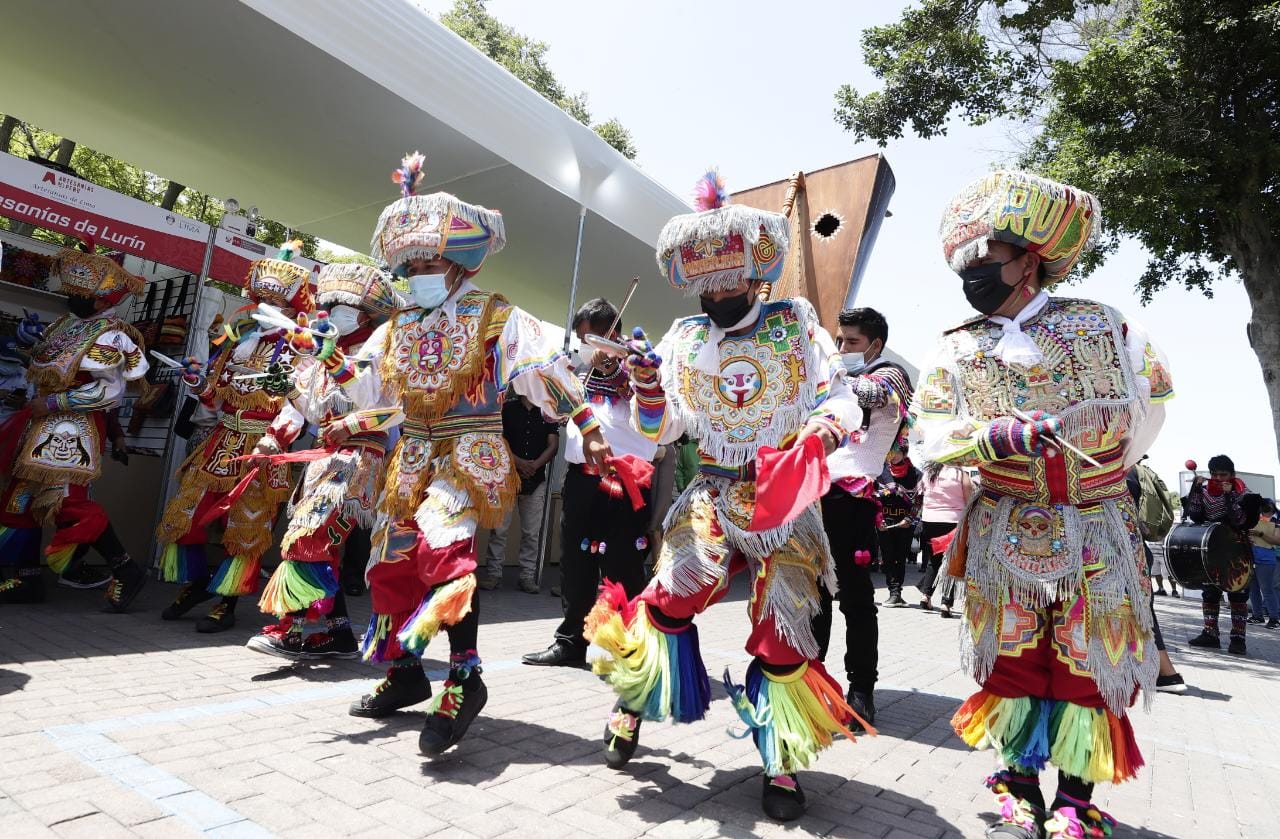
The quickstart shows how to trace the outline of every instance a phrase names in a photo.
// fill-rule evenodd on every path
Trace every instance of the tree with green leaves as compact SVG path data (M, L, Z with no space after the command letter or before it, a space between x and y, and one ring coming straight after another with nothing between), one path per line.
M217 224L222 216L222 201L206 193L187 188L130 164L19 120L6 116L0 123L0 140L8 130L8 143L0 144L0 150L22 157L32 156L70 166L82 179L139 200L167 208L207 224ZM291 232L287 226L268 219L257 219L256 239L276 248L288 238ZM74 245L74 240L61 234L22 227L19 232L62 245ZM314 257L319 239L309 234L292 232L293 237L303 241L302 255Z
M909 129L922 138L944 135L953 116L975 126L994 119L1010 119L1033 129L1018 164L1094 192L1102 202L1107 230L1101 248L1082 260L1079 271L1087 275L1118 247L1121 237L1133 237L1147 249L1150 261L1136 284L1144 300L1170 284L1211 297L1214 281L1239 277L1252 307L1248 335L1260 363L1280 439L1280 48L1280 2L1173 0L923 0L890 25L866 29L861 38L866 62L883 84L882 90L862 93L845 84L837 93L836 119L859 140L874 139L882 145Z
M521 81L569 114L579 122L590 127L610 145L628 159L634 159L637 151L630 133L616 118L593 125L586 93L568 94L544 60L550 45L523 35L510 26L503 24L489 13L484 0L455 0L453 7L441 16L440 22L511 73Z

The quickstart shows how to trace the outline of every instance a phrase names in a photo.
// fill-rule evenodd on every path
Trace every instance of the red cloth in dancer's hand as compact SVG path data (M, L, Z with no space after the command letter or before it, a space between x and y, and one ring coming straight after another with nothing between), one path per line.
M629 497L634 510L638 511L646 505L641 491L651 485L654 469L652 464L633 455L625 455L618 457L610 457L606 459L607 466L616 477Z
M930 541L932 550L934 555L939 557L944 555L956 537L958 527L945 534L931 539Z
M824 495L830 487L830 477L822 438L816 434L805 438L800 444L785 450L778 450L766 446L759 449L756 461L756 504L749 531L756 532L774 529L792 521Z

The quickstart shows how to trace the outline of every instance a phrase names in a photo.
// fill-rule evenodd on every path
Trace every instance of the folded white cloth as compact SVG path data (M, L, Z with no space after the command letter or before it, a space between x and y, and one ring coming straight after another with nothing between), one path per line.
M1046 291L1040 290L1014 318L993 315L988 318L1002 327L1002 336L995 348L996 355L1007 364L1030 368L1043 361L1043 354L1034 341L1021 330L1022 324L1034 317L1048 304L1049 297Z

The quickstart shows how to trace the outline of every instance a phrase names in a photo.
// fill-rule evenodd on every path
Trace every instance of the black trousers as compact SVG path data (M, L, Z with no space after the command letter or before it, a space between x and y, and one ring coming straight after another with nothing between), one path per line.
M881 559L889 594L901 596L905 576L907 558L909 554L913 535L912 529L907 527L898 527L879 531L878 536Z
M633 509L629 497L614 498L599 488L601 478L584 473L580 464L569 464L562 489L561 576L561 594L564 619L555 632L555 639L583 650L588 646L582 630L585 618L596 601L601 580L606 579L621 584L630 598L637 596L645 587L645 560L649 552L646 536L650 520L649 490L642 491L646 504L638 511ZM593 543L598 547L595 553L590 550Z
M877 676L878 654L878 625L873 584L868 566L855 564L855 552L864 551L874 555L876 548L876 505L871 501L854 497L834 487L821 499L823 519L835 562L840 608L846 624L846 650L844 664L851 690L869 694L873 691ZM830 643L833 600L832 595L821 586L822 610L812 621L812 627L820 648L819 659L825 660Z
M919 583L917 587L925 595L931 598L936 588L938 579L941 575L941 566L944 556L933 550L932 539L943 536L957 528L958 524L954 522L931 522L925 521L923 525L921 540L921 550L925 560L925 566ZM950 596L943 599L943 605L949 608L954 602L954 596Z

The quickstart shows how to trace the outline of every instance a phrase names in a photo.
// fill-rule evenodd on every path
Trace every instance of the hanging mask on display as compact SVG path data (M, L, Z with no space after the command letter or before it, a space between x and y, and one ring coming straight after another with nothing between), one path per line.
M328 313L328 320L335 328L340 336L352 334L360 328L360 311L354 307L348 305L340 304L332 307Z

